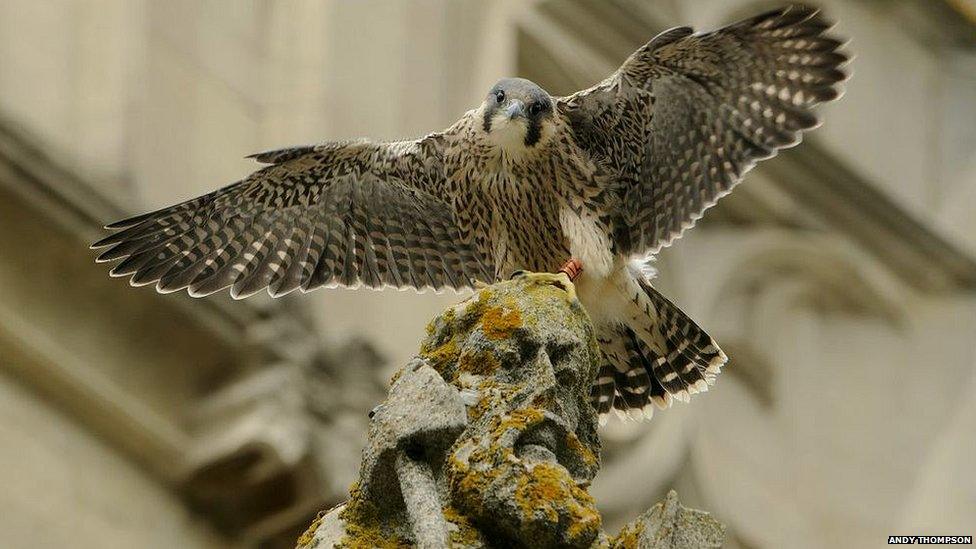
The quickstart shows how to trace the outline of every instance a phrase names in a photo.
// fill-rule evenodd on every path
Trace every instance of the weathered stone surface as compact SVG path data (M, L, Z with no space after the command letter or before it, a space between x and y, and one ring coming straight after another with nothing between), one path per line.
M636 520L624 528L619 535L612 540L612 548L617 549L682 549L715 548L721 547L724 541L725 527L705 512L684 507L678 501L677 493L671 490L664 501L655 505Z
M399 454L415 454L416 461L425 461L437 457L441 458L467 424L466 412L458 391L449 385L421 358L407 365L392 387L387 401L373 409L366 448L364 449L360 479L361 486L368 498L381 500L383 513L399 512L401 506L388 497L399 490L396 461Z
M477 295L453 307L432 321L417 358L396 373L387 401L374 409L358 485L353 487L348 503L321 516L299 541L299 547L580 547L713 547L713 539L721 540L722 528L705 514L681 508L674 496L651 510L614 539L601 531L601 518L587 489L600 466L596 414L589 402L590 387L597 373L600 355L589 320L576 298L573 287L563 275L529 274L481 290Z

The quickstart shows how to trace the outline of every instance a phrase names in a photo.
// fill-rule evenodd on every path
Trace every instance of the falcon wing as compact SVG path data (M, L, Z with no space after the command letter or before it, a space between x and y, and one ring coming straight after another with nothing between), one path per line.
M824 34L831 27L813 7L791 6L745 20L713 32L698 35L686 27L665 31L633 54L614 74L598 85L560 100L559 107L569 120L577 143L590 152L612 180L610 214L615 220L615 243L622 254L652 254L668 245L701 217L704 211L728 192L757 161L774 156L778 150L798 144L802 132L820 124L811 107L839 96L838 84L847 77L839 68L847 61L839 41Z
M107 247L97 261L123 260L110 271L112 276L130 276L132 285L154 284L163 293L187 289L192 296L204 296L230 286L233 298L244 298L265 288L275 297L297 289L308 291L324 285L432 288L465 288L477 281L491 281L492 266L462 240L447 196L441 159L445 134L434 134L419 141L396 143L350 142L287 149L254 155L258 161L270 164L240 181L200 197L166 208L106 226L116 232L93 244L93 248Z

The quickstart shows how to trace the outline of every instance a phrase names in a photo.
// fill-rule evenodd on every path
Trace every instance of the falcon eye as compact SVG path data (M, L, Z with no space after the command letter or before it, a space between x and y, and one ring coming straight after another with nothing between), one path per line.
M541 102L537 102L530 105L528 110L531 115L537 115L545 110L546 105Z
M495 96L496 102L500 104L500 103L504 102L505 98L505 92L501 90L499 90L495 92Z

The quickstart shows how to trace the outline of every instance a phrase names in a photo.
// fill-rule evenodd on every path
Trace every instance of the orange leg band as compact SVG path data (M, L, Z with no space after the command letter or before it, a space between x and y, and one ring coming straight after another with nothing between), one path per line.
M559 270L559 272L565 273L571 281L575 281L583 271L583 265L577 258L570 258Z

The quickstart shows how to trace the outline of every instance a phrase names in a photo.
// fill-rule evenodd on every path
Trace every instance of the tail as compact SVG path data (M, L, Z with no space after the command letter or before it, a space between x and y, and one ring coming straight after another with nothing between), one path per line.
M603 327L598 334L604 357L604 364L591 393L591 401L602 417L613 408L638 419L653 416L652 404L662 409L670 406L674 399L687 402L691 395L708 390L728 358L712 338L682 311L652 287L643 274L631 270L627 286L630 308L620 324Z

